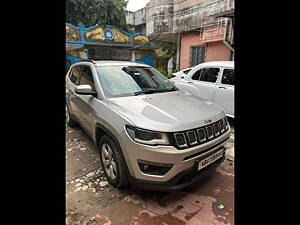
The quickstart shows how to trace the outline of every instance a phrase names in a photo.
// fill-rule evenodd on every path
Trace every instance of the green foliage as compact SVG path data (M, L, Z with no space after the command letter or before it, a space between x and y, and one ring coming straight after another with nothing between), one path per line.
M76 25L82 24L88 27L97 24L103 27L105 25L114 25L122 29L127 30L126 15L125 10L124 10L127 4L128 0L66 0L66 22Z

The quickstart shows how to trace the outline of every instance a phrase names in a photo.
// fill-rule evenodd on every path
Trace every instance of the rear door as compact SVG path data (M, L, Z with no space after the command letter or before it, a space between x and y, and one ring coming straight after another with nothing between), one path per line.
M213 99L216 88L216 85L217 79L220 73L220 68L216 67L206 67L198 70L192 77L192 82L194 85L198 90L198 96L199 96L205 99L212 101ZM199 78L197 77L198 75L199 77Z
M215 103L224 109L227 115L234 118L234 83L234 68L224 68L222 72L222 76L221 76L217 85L215 97L214 96L213 102Z

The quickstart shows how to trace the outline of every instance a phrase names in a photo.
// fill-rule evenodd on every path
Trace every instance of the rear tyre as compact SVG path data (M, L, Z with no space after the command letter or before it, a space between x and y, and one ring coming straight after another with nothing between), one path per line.
M123 157L121 151L118 146L109 136L105 135L100 139L99 144L99 148L102 168L103 168L105 176L110 184L115 187L121 187L125 186L128 182L128 181L126 173L126 165Z
M66 106L66 124L70 127L75 127L77 124L75 120L73 120L69 112L67 105Z

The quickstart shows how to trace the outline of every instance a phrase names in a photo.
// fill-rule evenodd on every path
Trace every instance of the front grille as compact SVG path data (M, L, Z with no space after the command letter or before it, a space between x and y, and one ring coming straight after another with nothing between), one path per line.
M213 125L214 129L214 135L217 136L220 134L219 123L216 123Z
M207 140L206 135L205 129L203 128L201 128L197 130L198 135L199 139L200 144L201 143L206 141Z
M209 140L212 139L213 139L214 135L212 126L207 126L206 128L207 136Z
M176 142L178 147L183 148L183 147L187 147L187 144L186 139L184 133L176 133L174 134Z
M196 132L194 131L189 131L187 132L188 140L188 141L190 145L194 145L197 144L197 139Z
M226 117L214 123L198 128L181 132L178 132L174 134L175 144L178 149L183 149L194 146L199 145L212 140L216 138L224 133L229 130L229 125Z

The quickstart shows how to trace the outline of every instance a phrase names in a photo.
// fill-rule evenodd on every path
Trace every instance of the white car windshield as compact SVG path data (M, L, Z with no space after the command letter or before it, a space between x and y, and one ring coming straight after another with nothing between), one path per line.
M126 66L104 66L96 68L102 88L106 97L116 97L136 95L143 94L149 94L161 92L177 91L178 90L172 82L167 79L167 78L152 67Z

